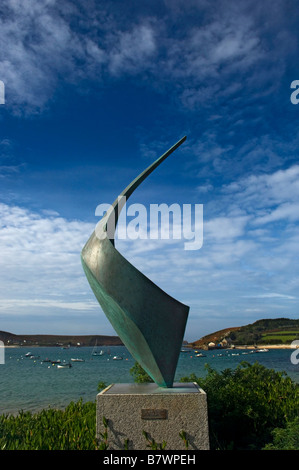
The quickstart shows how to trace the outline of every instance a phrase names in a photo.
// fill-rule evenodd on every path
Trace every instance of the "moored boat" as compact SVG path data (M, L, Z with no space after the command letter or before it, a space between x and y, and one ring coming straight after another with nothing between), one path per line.
M57 368L61 369L70 368L73 366L69 363L64 363L62 364L57 365Z

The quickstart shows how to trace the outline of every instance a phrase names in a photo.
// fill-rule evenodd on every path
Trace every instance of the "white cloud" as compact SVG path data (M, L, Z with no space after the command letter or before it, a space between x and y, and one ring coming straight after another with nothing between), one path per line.
M223 187L223 193L228 196L230 195L234 198L238 193L238 200L242 202L243 207L256 213L260 210L265 210L274 206L281 206L285 204L286 208L299 200L299 165L294 165L289 168L271 173L256 175L255 174L241 179Z
M85 302L84 291L88 290L85 281L80 259L80 252L92 231L94 227L90 224L79 221L70 221L55 215L38 214L27 209L0 203L0 243L1 257L0 261L1 273L1 284L0 291L2 299L7 299L7 292L10 293L12 304L16 301L15 310L21 307L20 301L24 301L23 306L29 307L32 297L37 307L37 302L44 302L43 306L63 307L73 309L75 305L68 301L73 297L82 306L82 298ZM2 310L8 305L4 300ZM88 300L86 306L87 310L90 306Z
M275 298L277 299L281 299L294 300L297 298L294 296L288 295L276 293L270 292L272 293L255 294L257 295L252 296L248 296L248 298L252 298L269 299Z
M208 220L204 224L204 239L214 239L223 241L223 240L227 239L231 240L239 237L245 235L245 228L249 218L248 216L234 217L224 217L218 217Z
M6 11L0 21L0 41L7 46L0 51L0 76L6 87L6 107L12 108L17 114L38 112L48 105L54 94L56 89L64 83L76 85L80 91L81 81L95 80L102 83L104 69L113 75L121 75L126 72L134 74L150 64L149 59L155 51L154 29L146 22L142 24L126 23L124 30L122 24L116 24L112 17L106 14L104 5L96 6L96 13L85 7L85 18L79 10L80 6L67 2L63 5L55 0L41 0L37 2L33 0L25 2L4 0L3 7Z
M183 105L190 109L204 103L208 105L221 97L227 98L243 92L243 74L246 73L246 86L252 88L257 95L270 76L261 71L259 64L271 69L272 84L279 83L278 79L283 70L283 56L281 50L280 67L276 67L279 47L274 55L268 55L263 28L256 20L257 11L253 9L250 13L235 9L233 2L225 7L219 4L212 12L208 4L194 4L194 18L187 29L184 12L167 5L176 27L165 16L143 12L136 5L136 14L129 17L111 8L110 2L104 3L75 2L51 0L29 0L25 2L4 0L1 5L5 13L0 21L0 41L7 46L0 50L0 76L7 88L7 106L14 106L14 111L21 113L25 109L29 112L38 111L49 104L59 86L64 83L71 83L79 88L86 85L90 79L103 84L108 76L121 77L125 74L135 75L143 73L142 78L150 86L158 89L171 87L173 98L178 97ZM209 12L206 21L204 12Z
M208 183L204 185L201 185L196 188L199 193L203 193L204 194L212 191L213 189L213 185L212 185Z
M109 65L110 72L114 75L121 75L125 72L136 72L140 67L143 71L146 63L148 67L151 64L147 61L153 57L156 47L153 28L148 25L139 25L134 27L131 31L119 32L115 35L114 44L110 52Z
M76 311L81 311L85 312L89 310L99 309L99 306L97 302L87 302L70 302L48 299L8 299L2 298L0 306L0 310L7 314L11 310L15 311L19 310L21 313L24 308L28 311L29 307L33 316L37 308L39 312L43 309L53 309L51 310L60 309L67 311L73 310Z
M261 225L275 222L283 220L295 221L299 221L299 203L286 203L282 204L277 208L266 215L257 218L254 222L257 225Z

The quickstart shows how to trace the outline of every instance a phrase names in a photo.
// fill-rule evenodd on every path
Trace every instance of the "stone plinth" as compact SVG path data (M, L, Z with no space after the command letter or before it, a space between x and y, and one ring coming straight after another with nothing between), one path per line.
M117 450L124 449L124 443L128 438L128 448L135 450L150 450L148 443L142 432L145 431L151 439L158 443L166 442L166 450L186 450L186 446L180 435L181 431L185 431L189 444L188 449L209 450L209 444L207 402L206 393L195 383L175 383L173 388L162 388L153 383L144 384L113 384L97 395L97 437L100 438L100 433L104 433L103 416L108 422L108 436L109 450Z

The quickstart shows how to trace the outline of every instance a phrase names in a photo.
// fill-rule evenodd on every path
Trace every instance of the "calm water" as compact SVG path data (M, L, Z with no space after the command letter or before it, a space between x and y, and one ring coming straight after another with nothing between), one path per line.
M68 349L54 348L34 348L30 350L33 355L41 357L33 359L24 356L29 351L23 348L5 348L5 364L0 365L0 413L14 413L20 410L36 411L48 407L63 408L71 401L77 401L81 398L85 401L94 400L97 394L97 385L101 380L104 384L134 382L129 369L136 363L125 347L103 347L104 355L100 356L92 356L92 348L72 348ZM205 366L206 362L218 371L227 368L234 368L242 361L253 363L257 361L267 367L280 371L284 371L295 381L299 384L299 365L292 364L291 359L292 350L271 350L263 353L245 354L243 350L225 351L201 351L206 357L195 357L194 351L180 354L175 381L193 372L200 377L206 375ZM82 358L85 362L72 362L72 367L68 369L60 369L48 362L41 362L47 358L54 360L69 361L73 358ZM112 359L115 355L122 356L123 360L116 361Z

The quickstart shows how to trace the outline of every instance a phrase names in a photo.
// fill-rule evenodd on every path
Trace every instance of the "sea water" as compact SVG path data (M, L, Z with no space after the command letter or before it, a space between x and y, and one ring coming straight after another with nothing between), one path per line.
M102 347L103 355L99 356L92 356L93 348L85 347L63 349L59 347L36 347L29 350L23 348L5 348L5 363L0 365L0 414L7 413L16 413L21 410L34 412L46 408L63 408L73 401L77 401L81 398L85 401L95 400L99 382L104 382L107 386L112 383L130 383L134 381L130 370L136 362L124 346L116 346L112 347ZM291 359L292 349L271 349L267 352L251 353L247 350L221 350L199 351L204 355L198 358L193 350L180 353L176 374L175 381L193 373L204 378L207 372L205 365L208 364L218 372L227 368L235 368L242 361L253 363L257 361L266 367L279 371L285 371L292 380L299 383L299 365L294 363ZM64 369L58 367L50 362L42 362L46 359L70 363L73 367ZM84 362L74 362L70 359L84 359ZM122 360L113 360L114 356L122 357ZM33 357L25 357L28 352L34 355Z

